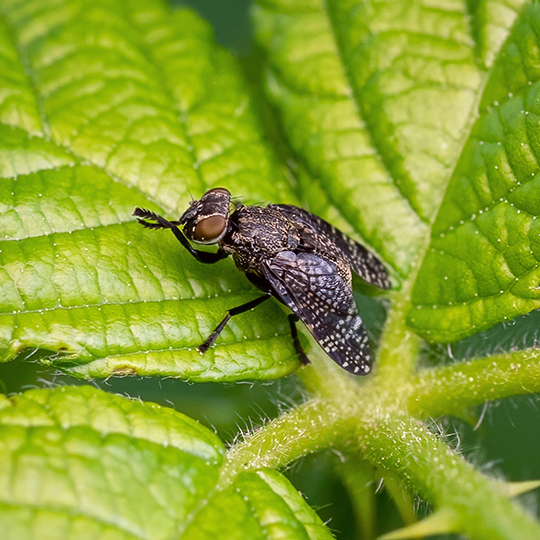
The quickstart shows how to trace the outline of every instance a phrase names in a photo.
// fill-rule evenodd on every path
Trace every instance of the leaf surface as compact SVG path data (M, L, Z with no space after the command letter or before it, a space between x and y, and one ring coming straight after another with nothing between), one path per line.
M101 377L116 373L179 376L193 380L230 380L281 377L299 368L283 309L274 300L232 321L211 351L202 358L195 350L229 310L259 294L228 260L207 268L193 260L167 234L141 230L130 217L133 206L147 206L174 219L207 188L222 185L248 202L299 202L264 136L235 60L214 45L209 27L188 10L172 11L156 1L6 0L0 8L0 177L0 354L6 361L27 348L51 351L50 363L81 377ZM449 0L440 3L337 0L327 4L319 0L259 0L254 11L257 41L266 54L266 89L278 114L290 151L297 162L298 192L308 206L373 247L391 270L396 288L406 279L415 279L408 322L415 331L432 341L452 341L538 308L536 166L537 4L522 1L477 3Z
M525 7L495 63L480 103L479 115L452 177L432 230L430 245L421 267L413 294L413 307L409 317L410 324L422 334L434 341L453 341L531 311L540 307L540 224L537 218L540 212L540 186L539 177L540 93L539 48L540 10L538 4L533 3Z
M229 310L257 296L257 290L226 260L209 269L193 260L169 234L145 231L130 217L134 206L148 207L176 219L192 199L213 186L224 186L247 201L295 201L294 195L264 143L238 68L228 53L214 46L210 28L189 10L171 11L158 2L62 0L52 2L7 0L0 7L0 119L0 354L7 361L24 349L38 348L57 353L49 362L79 376L103 377L115 373L180 376L194 380L228 380L281 377L299 367L283 310L274 301L231 322L214 348L202 357L195 351Z
M62 387L54 390L34 390L0 401L0 520L5 540L40 539L54 531L54 537L60 540L72 538L128 539L249 538L269 539L282 537L311 540L332 538L327 529L285 478L276 472L263 470L241 474L225 491L217 487L220 467L223 462L224 446L214 434L184 415L150 403L143 404L89 387Z
M259 0L256 9L257 38L267 57L266 81L268 94L279 111L289 141L305 169L319 181L319 188L362 238L369 242L395 271L395 277L414 281L408 323L417 332L431 341L454 341L539 308L540 276L538 269L540 242L538 185L538 62L540 13L536 2L405 2L338 0L327 3L317 0Z
M482 82L468 31L468 15L463 2L446 2L445 9L433 9L418 2L377 2L363 3L341 0L326 5L320 1L265 1L260 2L256 15L259 41L268 54L268 90L281 115L291 143L308 169L318 178L331 203L338 207L360 235L373 246L400 275L407 275L423 241L452 166L461 148L461 140L466 134L476 95Z

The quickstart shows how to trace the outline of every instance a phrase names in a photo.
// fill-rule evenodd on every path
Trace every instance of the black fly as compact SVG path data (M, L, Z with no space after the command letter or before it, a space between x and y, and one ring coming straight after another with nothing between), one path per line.
M367 282L383 289L391 288L388 273L379 260L362 246L322 219L293 205L271 204L265 207L233 205L229 191L222 188L208 190L199 201L193 201L178 221L169 221L147 209L135 208L133 213L142 225L150 229L169 228L184 247L201 263L214 263L231 255L238 268L257 286L264 292L263 296L230 310L214 331L198 349L203 354L211 347L231 317L249 310L273 296L290 308L293 313L289 317L295 348L302 360L308 362L298 339L295 322L300 319L325 351L336 363L349 372L360 375L367 374L371 368L371 354L366 331L353 298L351 270L355 272ZM219 248L215 254L194 249L189 240L199 244L218 244Z

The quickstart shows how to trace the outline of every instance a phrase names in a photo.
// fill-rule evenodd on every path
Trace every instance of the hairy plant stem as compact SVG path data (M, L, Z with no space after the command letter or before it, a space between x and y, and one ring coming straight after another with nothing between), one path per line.
M326 400L313 399L271 422L231 448L228 453L228 459L221 471L219 485L223 488L230 484L239 473L245 470L254 470L266 467L277 468L282 467L300 457L317 451L321 451L336 445L341 438L344 421Z
M452 407L480 403L492 396L515 394L518 388L532 390L540 386L540 353L516 353L436 370L416 376L394 376L390 368L410 366L418 344L404 329L404 317L398 313L393 315L383 341L385 363L374 377L360 379L347 375L315 348L310 355L313 363L300 373L307 387L317 396L262 428L240 443L231 448L218 485L218 490L227 487L239 473L264 467L280 468L306 454L333 448L348 456L355 455L365 459L383 475L388 471L438 508L450 510L456 521L454 529L478 540L531 540L540 538L540 528L522 508L509 499L504 484L487 477L475 469L410 413L419 415L434 411L449 412ZM523 367L533 361L536 374L531 388L523 382ZM397 353L390 351L390 342L409 357L400 360ZM499 368L494 370L493 380L484 380L495 364ZM448 376L438 383L438 376L444 371ZM508 376L510 380L507 385L501 384Z
M398 417L388 416L375 422L372 426L366 441L365 457L379 466L392 471L425 499L433 503L436 508L447 508L452 510L456 517L455 530L465 534L471 539L486 540L530 540L540 538L540 526L519 505L514 503L507 497L504 484L489 478L479 472L462 457L454 452L439 438L432 433L420 422L408 416Z
M465 409L491 401L512 396L540 392L540 352L536 349L528 349L452 365L421 372L412 380L413 390L408 401L408 408L411 414L422 417L438 417L446 414L463 415Z
M438 436L431 432L416 416L463 412L463 408L495 398L538 389L540 385L540 353L531 351L510 354L429 371L415 376L413 372L418 354L419 339L407 329L405 320L410 292L406 283L404 289L395 295L381 344L375 377L356 378L347 374L325 358L316 346L310 353L312 364L301 371L300 375L306 386L316 397L260 429L230 450L217 489L225 489L240 472L265 467L282 467L308 453L333 448L348 456L354 455L366 460L384 476L387 471L399 482L403 482L439 509L444 509L456 519L452 529L479 540L531 540L540 538L540 526L517 504L509 500L504 483L489 478L476 470ZM532 363L533 376L528 376Z
M452 450L438 437L429 431L424 424L408 415L384 408L384 401L368 403L375 396L369 391L367 396L358 394L356 404L343 403L339 397L311 400L264 427L230 450L227 462L222 471L218 489L226 488L239 473L264 467L281 467L308 453L333 448L349 455L358 454L380 470L389 471L436 507L452 509L456 516L456 530L468 534L470 538L482 540L540 539L540 528L524 510L507 497L504 484L483 475Z

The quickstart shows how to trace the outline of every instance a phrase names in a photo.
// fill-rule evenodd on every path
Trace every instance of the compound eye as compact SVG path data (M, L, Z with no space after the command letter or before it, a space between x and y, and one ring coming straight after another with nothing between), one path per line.
M212 216L202 220L196 225L193 231L193 238L194 242L207 243L217 242L223 234L225 230L227 222L224 217L216 215L217 216Z

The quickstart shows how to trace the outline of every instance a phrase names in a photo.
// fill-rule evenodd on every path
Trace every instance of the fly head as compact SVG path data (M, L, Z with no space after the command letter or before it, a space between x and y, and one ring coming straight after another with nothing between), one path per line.
M231 211L231 196L229 191L223 188L215 188L208 191L197 201L192 201L189 208L184 213L180 219L180 223L184 226L184 234L191 240L196 243L203 244L214 244L219 242L224 236L228 230L229 218Z

